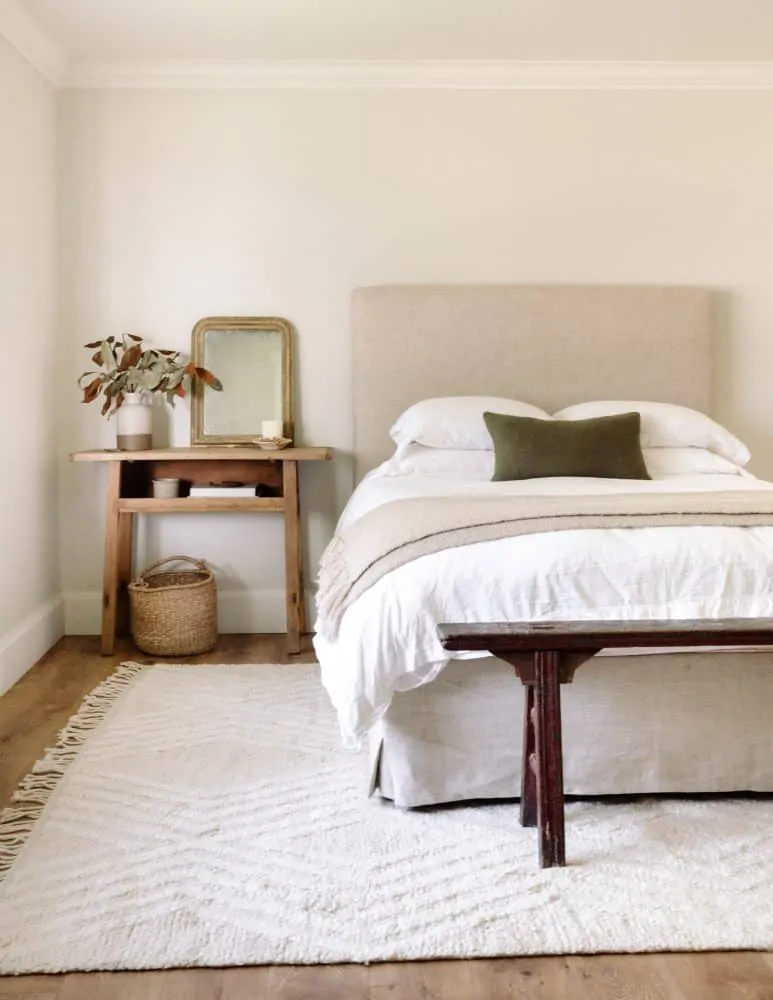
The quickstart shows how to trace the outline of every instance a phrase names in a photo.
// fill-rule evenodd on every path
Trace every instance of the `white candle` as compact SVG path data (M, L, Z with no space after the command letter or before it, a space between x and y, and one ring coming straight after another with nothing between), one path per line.
M283 437L283 422L280 420L264 420L262 423L262 438L279 438Z

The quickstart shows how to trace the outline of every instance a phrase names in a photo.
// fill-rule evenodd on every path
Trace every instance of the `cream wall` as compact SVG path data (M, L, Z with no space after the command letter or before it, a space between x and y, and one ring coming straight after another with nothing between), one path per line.
M55 261L55 95L52 87L0 37L0 345L2 349L3 374L0 401L0 694L9 688L62 634L63 620L60 594L57 507L57 423L55 293L56 268Z
M60 421L62 450L112 444L114 431L93 408L79 406L74 381L84 365L83 342L124 328L144 332L163 346L186 348L195 320L212 313L286 316L297 326L298 425L305 443L334 445L339 451L334 467L308 469L303 480L310 575L352 485L348 293L359 284L411 281L650 282L706 284L722 290L720 366L717 381L717 415L751 444L756 472L773 476L773 398L773 93L359 91L67 91L60 96L61 319L64 371ZM141 564L161 553L184 552L210 559L220 574L223 626L226 630L281 629L282 544L277 518L190 516L154 520L141 537ZM103 469L65 464L62 469L62 567L68 632L94 631L98 628ZM180 406L157 440L188 443L188 409Z

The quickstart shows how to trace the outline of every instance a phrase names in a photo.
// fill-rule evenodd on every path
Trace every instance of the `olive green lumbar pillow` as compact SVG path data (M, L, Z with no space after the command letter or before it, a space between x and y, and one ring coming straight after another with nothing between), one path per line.
M484 412L483 417L494 444L495 460L494 481L516 480L549 477L589 477L631 479L650 479L640 444L640 413L634 412L581 420L551 420Z

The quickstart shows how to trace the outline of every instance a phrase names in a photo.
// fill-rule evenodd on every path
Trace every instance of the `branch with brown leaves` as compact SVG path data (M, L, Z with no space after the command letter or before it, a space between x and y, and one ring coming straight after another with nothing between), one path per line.
M103 396L101 414L110 416L120 408L127 393L137 392L161 393L173 407L175 399L186 397L194 381L220 392L223 387L219 379L208 369L181 360L180 352L144 346L143 338L134 334L123 334L119 339L112 335L103 340L85 344L86 349L94 351L90 359L97 369L84 372L77 381L83 392L83 403L90 403Z

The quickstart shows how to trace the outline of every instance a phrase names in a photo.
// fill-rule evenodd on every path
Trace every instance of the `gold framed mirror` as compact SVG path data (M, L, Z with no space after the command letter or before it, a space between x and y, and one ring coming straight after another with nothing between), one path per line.
M223 383L223 392L211 392L194 379L191 408L191 444L249 444L263 435L263 422L281 421L284 437L294 438L292 325L287 320L276 317L207 317L196 323L192 333L192 362L208 369Z

